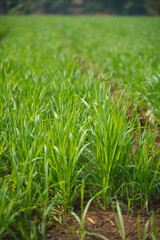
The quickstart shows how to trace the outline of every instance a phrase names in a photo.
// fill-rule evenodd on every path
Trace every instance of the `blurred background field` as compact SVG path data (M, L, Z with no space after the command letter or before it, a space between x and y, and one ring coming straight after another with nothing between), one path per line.
M106 14L111 15L109 14L132 15L160 15L160 0L120 0L122 1L116 0L37 0L0 0L0 13L4 14L8 13L13 14L51 14L55 13L60 14L89 14L93 13Z

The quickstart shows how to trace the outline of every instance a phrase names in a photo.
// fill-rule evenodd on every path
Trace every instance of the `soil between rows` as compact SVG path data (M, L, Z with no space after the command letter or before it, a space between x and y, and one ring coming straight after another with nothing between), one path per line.
M86 216L85 221L86 227L86 231L100 234L106 237L110 240L118 240L122 239L116 224L115 215L112 208L106 210L100 209L92 205L89 209ZM65 213L62 217L62 224L57 224L47 229L46 234L46 240L80 240L80 235L79 237L78 231L80 234L80 229L78 224L75 218L71 215L65 215ZM139 214L140 216L140 220L141 236L143 233L145 225L153 213L150 211L148 212L144 210L137 208L131 214L126 210L122 210L126 236L126 240L138 240L138 235L137 220ZM159 234L160 232L160 201L156 201L158 202L153 202L153 209L156 217ZM87 236L85 240L98 240L103 238L93 236ZM81 214L80 210L76 210L76 214L80 216ZM150 234L147 238L147 240L152 240ZM149 225L149 232L153 231Z

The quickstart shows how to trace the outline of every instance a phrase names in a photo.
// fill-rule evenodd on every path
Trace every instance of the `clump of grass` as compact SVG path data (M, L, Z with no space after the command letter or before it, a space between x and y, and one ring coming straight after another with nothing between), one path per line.
M102 200L105 209L108 201L114 197L117 193L125 180L125 172L120 167L120 165L124 166L128 163L129 159L129 155L131 151L133 130L133 125L131 125L131 122L127 122L126 113L127 109L125 108L124 104L121 99L117 100L112 100L109 92L107 93L99 90L100 92L97 99L92 108L90 112L90 116L93 120L90 124L90 130L88 138L91 143L89 147L89 153L92 160L90 160L89 174L93 177L94 184L97 183L96 186L100 189L108 188L102 195Z

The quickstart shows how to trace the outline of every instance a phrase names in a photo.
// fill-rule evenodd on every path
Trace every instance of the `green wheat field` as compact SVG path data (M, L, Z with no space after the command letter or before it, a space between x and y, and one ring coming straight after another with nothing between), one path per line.
M74 211L74 205L77 199L90 199L94 196L101 204L105 210L113 202L118 201L124 203L129 210L137 205L144 209L153 199L160 199L160 144L156 142L156 137L159 133L160 115L160 17L111 17L31 16L0 16L0 23L0 239L38 239L39 234L45 240L45 229L51 212L59 210L68 214ZM147 110L149 114L143 127L140 122L140 116L144 116ZM128 115L128 111L132 106L132 113ZM150 121L151 116L154 121Z

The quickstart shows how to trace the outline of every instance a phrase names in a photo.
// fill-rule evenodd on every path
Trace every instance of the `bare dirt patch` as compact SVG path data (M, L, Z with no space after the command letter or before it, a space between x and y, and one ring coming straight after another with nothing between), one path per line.
M120 240L121 238L115 219L114 211L110 208L105 211L94 206L91 206L86 216L86 221L85 219L86 226L86 230L89 232L101 234L111 240ZM81 238L79 237L80 229L78 223L72 215L65 215L64 213L62 224L58 224L54 226L47 230L46 237L47 240L74 240L74 239L78 240ZM143 233L145 225L151 216L151 212L149 212L137 208L133 213L129 213L128 211L122 210L125 229L126 235L126 240L134 240L138 239L137 217L140 215L140 220L141 234ZM154 202L154 210L157 221L158 230L160 233L160 202ZM86 240L102 239L95 236L87 236ZM80 216L80 209L75 212ZM147 239L149 240L153 238L149 235ZM153 231L152 230L150 225L149 232Z

